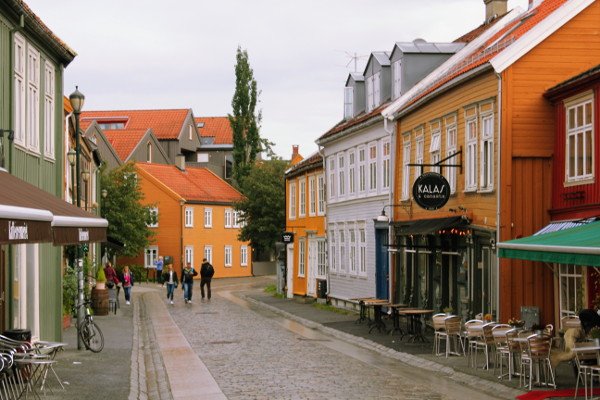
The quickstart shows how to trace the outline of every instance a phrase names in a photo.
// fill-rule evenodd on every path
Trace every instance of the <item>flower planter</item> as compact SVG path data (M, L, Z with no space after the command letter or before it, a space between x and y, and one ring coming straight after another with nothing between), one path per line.
M71 327L72 321L72 316L70 315L63 315L62 327L63 329L64 330L70 327Z

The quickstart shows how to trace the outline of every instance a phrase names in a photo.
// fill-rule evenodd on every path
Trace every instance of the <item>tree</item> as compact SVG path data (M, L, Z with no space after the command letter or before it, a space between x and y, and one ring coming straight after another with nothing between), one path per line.
M236 64L235 68L236 84L234 95L232 101L232 114L227 114L233 133L233 181L240 188L244 179L249 173L255 161L263 146L269 146L269 142L261 140L259 131L262 117L261 111L256 111L259 93L257 89L257 84L254 78L252 69L249 64L247 51L238 47L236 57Z
M239 240L250 242L256 254L270 254L274 249L274 245L285 228L285 183L284 174L288 164L281 160L270 160L255 164L243 182L242 191L246 198L236 204L236 208L241 212L243 224L239 236Z
M113 249L107 248L110 258L113 255L133 257L141 253L151 242L153 231L147 226L157 218L151 211L151 206L143 206L140 201L144 198L136 174L134 163L128 163L107 173L103 168L101 178L101 187L107 190L107 195L101 205L101 216L109 222L107 234L111 237L123 243L124 247L120 249Z

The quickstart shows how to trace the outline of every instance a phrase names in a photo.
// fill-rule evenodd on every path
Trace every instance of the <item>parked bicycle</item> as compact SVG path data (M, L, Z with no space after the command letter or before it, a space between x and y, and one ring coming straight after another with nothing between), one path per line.
M99 327L94 321L90 307L90 301L85 301L84 303L77 306L77 312L79 308L84 307L84 312L85 316L77 328L78 334L86 348L87 349L95 353L102 351L104 344L104 340L102 332Z

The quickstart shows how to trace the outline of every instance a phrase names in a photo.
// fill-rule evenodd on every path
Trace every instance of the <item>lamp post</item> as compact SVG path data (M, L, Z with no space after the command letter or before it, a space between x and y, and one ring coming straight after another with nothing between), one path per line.
M80 163L80 155L81 151L80 144L79 122L80 114L84 103L85 97L82 93L78 91L78 87L76 85L76 90L68 97L73 108L73 113L75 117L75 137L76 141L75 156L75 161L77 184L76 206L81 207L81 186ZM84 318L84 310L82 305L84 300L83 281L83 268L81 256L81 247L78 243L76 246L77 272L78 280L78 299L77 303L79 306L77 309L77 325L78 329ZM83 349L83 344L81 339L81 335L77 334L77 346L78 350Z
M75 177L74 168L76 160L76 152L72 149L70 149L67 154L67 158L71 168L70 170L71 180L71 199L73 204L75 204Z

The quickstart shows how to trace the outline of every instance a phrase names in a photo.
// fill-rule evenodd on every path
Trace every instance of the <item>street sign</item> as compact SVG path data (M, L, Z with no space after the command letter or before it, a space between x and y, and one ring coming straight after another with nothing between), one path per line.
M427 210L436 210L444 206L447 202L450 196L450 185L444 176L436 172L428 172L419 176L416 180L413 186L413 197L419 206Z

